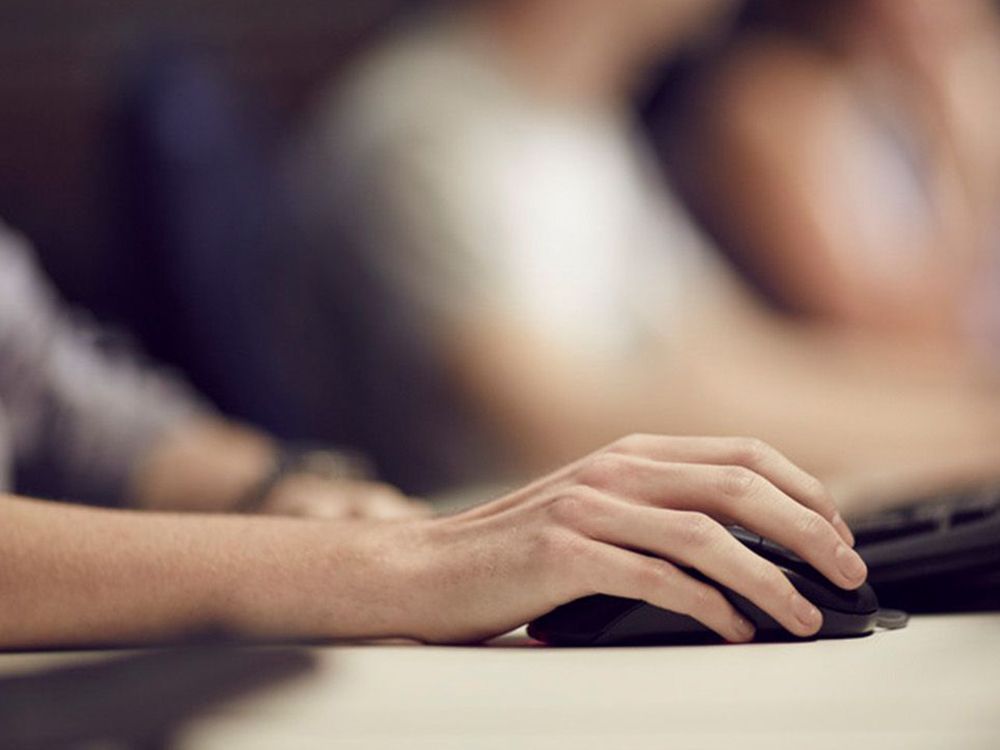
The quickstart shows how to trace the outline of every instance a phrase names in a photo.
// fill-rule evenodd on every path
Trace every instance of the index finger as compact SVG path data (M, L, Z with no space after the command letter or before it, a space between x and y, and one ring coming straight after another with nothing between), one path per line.
M855 538L841 515L832 495L822 482L798 466L780 452L765 442L754 438L738 438L676 437L649 435L634 435L609 446L609 452L667 462L742 466L756 472L795 500L819 514L830 523L845 542L853 547Z

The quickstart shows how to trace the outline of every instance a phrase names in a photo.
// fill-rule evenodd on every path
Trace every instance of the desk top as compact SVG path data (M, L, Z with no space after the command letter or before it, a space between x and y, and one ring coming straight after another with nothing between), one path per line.
M271 693L232 704L191 726L180 746L196 750L330 747L360 749L405 747L431 750L525 747L546 749L691 748L908 748L1000 748L1000 614L914 618L906 630L880 632L866 639L807 643L580 650L539 648L522 636L509 636L483 648L441 648L411 645L366 645L317 648L319 670ZM73 659L66 654L1 656L0 673Z
M525 638L509 638L482 648L434 648L419 646L363 646L322 649L319 673L272 696L250 700L202 724L189 734L187 747L220 749L335 746L339 748L431 748L512 747L590 749L691 747L796 748L1000 748L1000 615L915 618L905 631L880 632L861 640L769 645L570 650L529 647Z

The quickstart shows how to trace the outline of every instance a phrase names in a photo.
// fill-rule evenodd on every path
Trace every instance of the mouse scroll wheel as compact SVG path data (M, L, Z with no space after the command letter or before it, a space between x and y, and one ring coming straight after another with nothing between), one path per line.
M770 540L764 538L742 527L733 526L728 528L732 535L751 550L769 559L783 562L804 563L799 556L790 550Z
M760 546L763 540L760 536L740 526L732 526L727 528L732 536L746 546L752 548L756 548Z
M802 559L792 551L770 540L762 539L761 544L764 551L769 555L779 557L793 563L805 563Z

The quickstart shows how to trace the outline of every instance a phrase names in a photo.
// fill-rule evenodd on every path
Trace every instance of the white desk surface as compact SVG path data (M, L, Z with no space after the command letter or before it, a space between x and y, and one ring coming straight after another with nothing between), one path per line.
M450 750L460 748L618 749L623 748L810 748L999 749L1000 745L1000 614L913 618L906 631L882 632L860 640L771 645L565 650L532 646L526 638L514 636L480 648L441 648L411 645L368 645L315 648L320 667L312 674L272 692L231 704L192 726L183 736L182 747L194 750L317 748ZM66 654L0 656L0 673L79 658Z

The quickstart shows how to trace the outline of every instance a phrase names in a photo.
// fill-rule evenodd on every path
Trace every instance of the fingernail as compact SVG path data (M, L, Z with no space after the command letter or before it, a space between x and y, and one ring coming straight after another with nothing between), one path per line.
M802 596L797 593L793 595L792 608L795 615L801 624L811 632L817 631L822 623L822 616L818 609Z
M867 568L864 562L857 553L842 543L836 550L836 558L837 564L842 574L848 579L853 582L862 582L867 575Z
M832 520L832 524L844 539L846 543L853 547L856 541L853 533L840 514L838 512Z
M736 632L740 641L751 641L755 637L756 631L754 627L746 618L739 617L734 620L734 629Z

